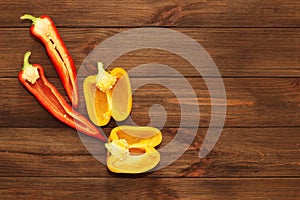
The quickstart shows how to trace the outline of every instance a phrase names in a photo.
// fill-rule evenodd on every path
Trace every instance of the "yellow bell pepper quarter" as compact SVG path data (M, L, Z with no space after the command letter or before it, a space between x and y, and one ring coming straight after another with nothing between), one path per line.
M98 62L98 74L86 77L83 84L83 88L86 105L87 110L89 117L93 123L99 126L104 126L110 121L111 116L117 121L122 121L126 119L129 115L131 111L132 105L132 100L131 87L128 75L125 70L121 68L117 68L113 69L110 73L104 70L103 64L100 62Z

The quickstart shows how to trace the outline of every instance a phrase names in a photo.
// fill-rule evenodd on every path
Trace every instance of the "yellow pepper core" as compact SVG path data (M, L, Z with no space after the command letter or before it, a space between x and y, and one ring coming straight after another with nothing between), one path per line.
M115 140L109 143L106 143L105 145L106 149L110 152L111 155L121 160L123 160L127 158L130 154L129 149L129 147L125 139L121 139L119 140Z
M104 92L105 92L113 87L113 86L116 82L116 78L117 77L113 76L106 71L105 72L103 64L102 62L98 62L97 64L98 68L98 73L96 77L96 84L97 88Z

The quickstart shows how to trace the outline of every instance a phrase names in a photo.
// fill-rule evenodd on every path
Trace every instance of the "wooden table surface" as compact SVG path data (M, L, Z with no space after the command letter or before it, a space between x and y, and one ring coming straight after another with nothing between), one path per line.
M0 5L0 87L1 102L0 127L0 199L246 199L300 199L299 187L300 183L300 0L247 0L189 0L178 1L136 0L125 1L103 0L69 0L61 2L48 0L38 1L15 1L1 0ZM29 21L23 22L18 18L26 13L38 16L46 14L52 17L78 68L84 59L93 48L104 40L120 32L139 27L165 27L184 33L201 44L211 56L220 70L227 93L227 112L225 126L217 144L209 155L202 159L198 159L198 153L209 125L212 107L207 88L203 79L185 60L166 51L147 49L131 52L117 59L109 68L121 66L128 70L140 64L156 62L171 66L185 76L193 87L197 95L201 112L201 118L197 136L188 150L176 161L163 169L137 176L122 176L109 173L106 168L90 154L81 141L76 131L62 124L49 115L25 89L18 81L17 75L22 65L23 54L28 50L32 51L31 62L42 64L50 81L65 95L64 91L53 67L47 56L44 47L29 34ZM139 88L133 95L133 104L132 117L141 126L149 123L148 111L151 105L162 102L168 114L166 123L162 131L165 145L169 142L177 131L180 120L180 112L176 98L168 89L157 85L150 85ZM104 129L107 135L116 124L111 121ZM187 127L183 130L187 132L193 127ZM168 78L172 81L176 81L176 77ZM134 80L142 77L130 77Z

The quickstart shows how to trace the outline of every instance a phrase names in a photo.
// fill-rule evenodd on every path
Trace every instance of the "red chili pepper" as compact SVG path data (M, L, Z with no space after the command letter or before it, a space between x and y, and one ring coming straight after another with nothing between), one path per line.
M78 104L78 87L76 81L76 69L73 60L68 51L55 26L53 22L49 16L42 16L38 18L27 14L26 14L21 17L21 19L28 19L32 21L32 25L30 29L30 33L39 39L44 45L46 49L47 53L55 68L60 78L68 96L72 103L73 107L77 108Z
M82 115L75 111L72 106L67 103L64 98L58 91L47 79L44 74L44 71L41 65L35 64L29 64L29 58L32 52L27 52L24 56L24 62L22 70L19 73L18 77L20 81L34 96L43 107L51 114L56 118L67 125L87 135L106 141L106 137L104 137L96 127L86 118Z

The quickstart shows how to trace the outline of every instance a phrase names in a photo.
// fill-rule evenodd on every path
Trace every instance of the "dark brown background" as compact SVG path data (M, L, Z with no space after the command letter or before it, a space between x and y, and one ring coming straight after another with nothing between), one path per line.
M0 88L1 101L0 128L0 199L7 199L96 199L243 199L299 199L300 169L300 2L296 0L285 1L281 0L234 0L230 1L204 0L177 1L139 0L120 1L108 0L92 0L88 1L70 0L61 2L48 0L27 2L27 0L14 1L2 0L0 4ZM139 64L154 62L162 63L173 67L185 75L197 93L201 112L201 125L194 142L182 157L171 165L161 170L138 176L119 176L109 173L103 165L90 155L81 142L76 131L65 126L50 116L21 85L16 78L22 63L23 54L28 50L32 51L31 62L42 64L51 82L64 94L62 87L42 45L29 35L29 22L20 22L19 17L27 12L36 16L47 14L52 17L78 68L92 48L112 35L134 27L168 27L188 35L202 44L214 60L222 74L227 93L228 109L225 127L219 141L211 153L205 159L199 159L197 155L209 124L211 107L209 95L203 80L185 60L162 50L141 50L129 53L116 60L109 68L121 66L128 70ZM167 122L163 130L164 144L168 143L176 133L180 118L178 104L175 97L168 89L155 85L141 87L134 95L133 117L141 126L149 123L148 110L151 105L162 101L168 112ZM112 121L104 130L108 133L114 125ZM184 129L189 134L191 126ZM142 77L131 77L136 80Z

